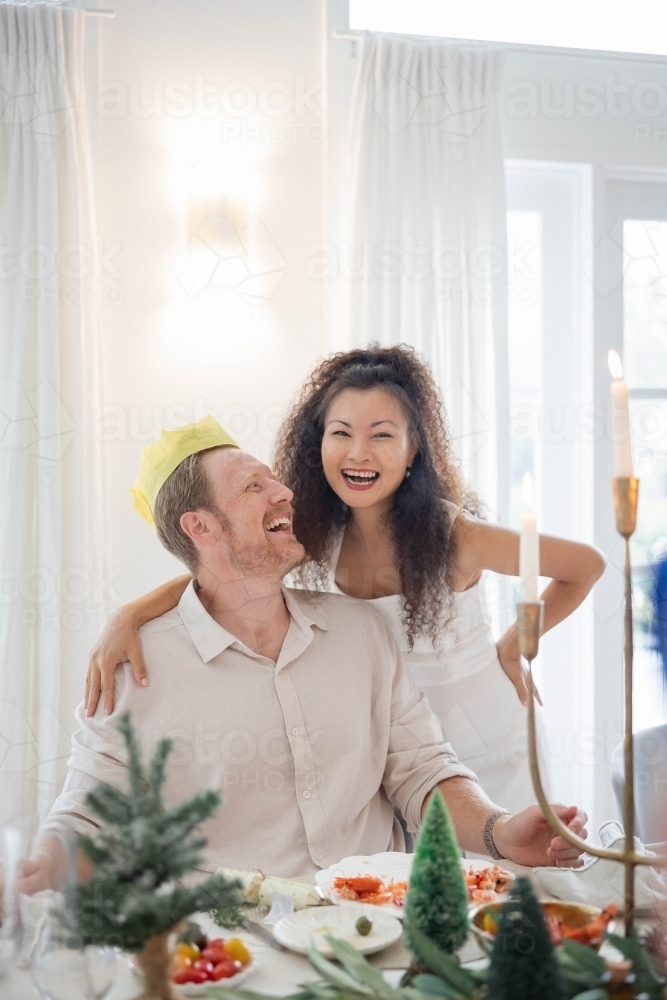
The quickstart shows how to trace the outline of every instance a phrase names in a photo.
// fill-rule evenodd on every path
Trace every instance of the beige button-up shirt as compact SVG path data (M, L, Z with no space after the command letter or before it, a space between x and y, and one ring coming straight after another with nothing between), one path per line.
M101 703L91 719L79 705L67 780L42 829L44 836L74 829L89 831L100 822L85 806L86 792L101 780L124 787L124 743L115 726L120 715L129 711L147 757L161 737L170 736L175 747L168 761L165 800L169 807L202 789L220 789L225 801L203 830L208 840L206 871L225 866L287 876L312 872L352 855L404 849L403 835L393 816L397 806L411 831L418 829L424 797L440 780L459 775L476 777L460 763L442 734L440 725L405 668L400 651L380 616L367 604L344 596L283 589L291 621L277 662L255 653L222 627L205 611L191 583L175 609L139 629L151 684L144 689L135 683L129 663L116 672L115 709L108 717Z

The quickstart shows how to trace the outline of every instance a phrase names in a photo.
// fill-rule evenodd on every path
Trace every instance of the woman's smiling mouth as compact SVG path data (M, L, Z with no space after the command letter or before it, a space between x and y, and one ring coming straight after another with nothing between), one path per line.
M380 472L372 470L363 470L346 468L340 472L346 483L351 489L358 490L369 490L380 477Z

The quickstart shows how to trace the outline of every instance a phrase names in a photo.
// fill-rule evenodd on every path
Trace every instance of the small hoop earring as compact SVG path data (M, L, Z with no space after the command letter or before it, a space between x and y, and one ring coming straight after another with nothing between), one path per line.
M405 478L409 478L412 470L411 467L407 467L406 470L405 474Z

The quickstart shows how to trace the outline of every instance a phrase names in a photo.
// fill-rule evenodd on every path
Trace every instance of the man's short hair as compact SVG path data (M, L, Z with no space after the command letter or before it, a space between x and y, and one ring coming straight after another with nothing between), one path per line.
M196 573L199 561L196 547L180 526L180 519L185 512L197 510L206 510L218 515L210 482L202 461L202 455L206 452L197 452L184 459L167 479L160 489L155 500L154 519L158 536L164 547L184 563L192 573Z

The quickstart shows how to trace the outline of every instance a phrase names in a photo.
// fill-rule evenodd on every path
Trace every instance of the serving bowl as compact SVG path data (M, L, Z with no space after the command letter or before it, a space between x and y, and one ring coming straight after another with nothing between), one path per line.
M604 911L597 907L577 902L551 900L540 902L548 924L553 917L569 931L580 931L588 925L603 917ZM504 903L499 902L481 904L470 911L470 922L472 931L483 946L489 947L493 943L501 909ZM588 940L579 941L597 950L601 945L604 935L605 925ZM574 940L587 937L586 933L575 936Z

